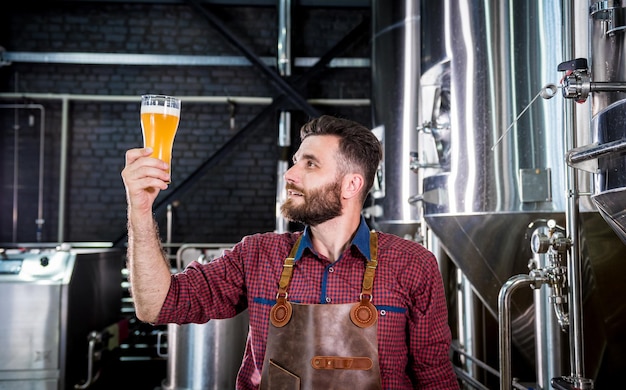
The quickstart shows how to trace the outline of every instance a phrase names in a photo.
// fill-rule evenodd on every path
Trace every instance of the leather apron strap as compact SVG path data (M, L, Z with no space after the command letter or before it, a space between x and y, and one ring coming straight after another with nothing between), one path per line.
M300 242L296 242L284 264L277 296L277 301L271 311L267 344L262 373L261 390L284 390L344 389L348 388L369 389L381 389L381 383L377 343L377 311L371 303L373 282L377 261L377 233L370 232L370 246L371 258L365 270L359 302L346 304L325 304L305 305L287 302L288 288L293 272L294 257Z

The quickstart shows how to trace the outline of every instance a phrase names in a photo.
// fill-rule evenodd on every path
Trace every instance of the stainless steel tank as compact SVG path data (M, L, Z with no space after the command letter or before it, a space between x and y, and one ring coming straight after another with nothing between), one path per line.
M420 1L410 0L373 0L372 5L372 111L374 131L382 140L384 151L384 160L376 187L372 193L378 207L372 214L375 227L380 230L411 237L417 233L419 216L417 209L409 204L408 200L417 187L417 175L411 172L409 164L411 153L416 151L417 101L421 64L420 49Z
M212 390L235 389L237 373L241 365L245 347L248 327L248 315L247 311L231 319L224 319L212 320L204 324L188 324L184 325L168 324L167 378L162 382L162 390Z
M565 45L571 38L563 30L561 2L542 0L530 2L521 0L450 0L445 3L446 12L445 29L447 59L449 63L449 137L433 144L447 147L450 155L441 155L441 172L425 177L423 183L424 219L452 260L468 279L487 310L496 317L499 290L511 276L528 273L528 262L532 255L527 235L528 225L535 221L553 219L564 226L570 188L566 184L565 133L573 130L567 113L571 102L558 97L543 99L540 92L551 97L555 91L554 87L543 89L548 84L558 84L562 74L557 71L559 64L569 59ZM580 231L574 242L580 246L583 276L584 320L586 364L590 377L603 378L615 376L615 357L623 356L623 343L615 331L616 326L624 327L624 306L609 297L624 294L623 273L626 267L626 251L615 232L608 226L589 200L582 197L580 203ZM529 291L516 293L511 308L514 326L512 337L517 351L530 362L534 361L532 296ZM597 177L607 185L614 179L613 187L623 186L623 154L615 165ZM624 71L623 51L618 54L610 51L610 61L595 62L598 67L614 69L616 74ZM623 219L623 203L619 203L612 214ZM612 39L604 44L614 50L621 47ZM577 139L582 145L591 138L587 133ZM609 132L613 139L624 135L614 130ZM587 23L574 27L586 32ZM598 204L599 194L593 198Z
M560 7L556 1L472 1L446 1L445 31L450 70L450 121L449 170L424 179L424 217L455 263L467 276L489 311L496 316L498 291L511 275L528 272L527 263L531 255L528 244L524 239L527 227L533 220L551 218L563 222L564 199L563 128L563 101L558 99L535 99L546 84L557 82L557 65L562 62L561 45ZM523 315L528 302L518 300L515 309L516 315Z
M591 31L591 74L593 82L602 82L626 85L626 4L622 1L611 2L594 0L590 7ZM595 193L592 198L598 207L602 216L626 244L626 153L623 149L618 153L608 154L598 159L598 170ZM611 143L626 143L626 95L624 86L621 92L602 92L592 93L592 133L596 142L601 146Z
M234 389L236 384L236 377L242 362L247 339L249 320L248 312L244 311L231 319L215 319L203 324L187 324L183 325L167 324L167 353L163 354L166 359L166 377L162 382L162 390L213 390ZM221 255L224 250L231 248L232 244L220 244L192 243L181 245L176 254L176 266L172 272L180 271L192 261L209 262L214 258ZM158 351L164 343L161 336Z

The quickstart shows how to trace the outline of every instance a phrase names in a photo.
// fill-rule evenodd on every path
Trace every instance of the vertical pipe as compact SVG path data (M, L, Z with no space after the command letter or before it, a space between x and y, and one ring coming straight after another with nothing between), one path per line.
M537 373L536 377L537 387L540 390L547 390L551 388L551 379L564 373L561 372L563 361L561 351L561 331L552 307L551 302L551 291L549 286L542 286L533 290L534 299L535 321L535 352L536 360L535 365ZM534 268L542 270L546 270L553 266L548 255L544 253L537 253L533 250L533 260ZM533 232L547 237L550 229L546 226L540 226Z
M581 268L580 259L579 225L578 177L575 169L565 164L565 183L567 206L565 211L566 227L567 236L571 239L571 246L568 252L567 270L568 274L568 287L569 317L569 336L571 375L575 379L584 377L584 370L582 320ZM563 26L564 30L563 39L564 58L570 58L573 52L574 39L572 35L574 31L571 25L571 20L575 20L574 5L572 0L563 2ZM572 105L564 105L564 133L565 137L564 146L564 155L577 146L576 129Z
M19 174L19 128L17 110L17 106L14 110L14 145L13 168L13 192L12 229L12 241L17 243L17 235L18 213L18 196Z
M278 66L279 74L283 77L291 75L291 65L292 61L291 46L291 0L280 0L279 4L278 15L279 30L278 33L278 49L277 53L278 57Z
M43 194L44 174L45 162L44 164L45 156L45 108L41 105L33 105L33 107L37 107L40 111L40 140L39 163L38 199L38 210L36 223L37 227L36 236L37 242L41 242L43 239L43 225L45 221L43 217Z
M280 209L285 200L285 185L284 176L289 167L288 158L290 142L291 114L285 111L280 112L279 125L279 146L281 153L277 165L277 177L276 200L275 213L276 211L276 232L281 233L286 232L288 223L282 216Z
M478 346L477 328L479 324L479 319L476 313L476 296L470 282L460 269L457 269L457 284L459 289L458 294L458 320L459 338L463 351L468 354L475 357L479 357ZM478 379L478 373L473 362L462 357L463 366L464 370L474 379Z
M172 233L173 219L173 208L172 203L168 203L166 209L166 240L167 248L166 250L168 257L171 255Z
M289 166L288 160L289 148L291 145L290 133L291 127L291 113L287 111L281 111L279 119L279 133L278 144L281 152L279 160L277 164L277 184L276 207L276 231L280 233L287 231L287 221L281 216L280 207L285 199L284 175ZM278 38L278 69L281 77L287 77L291 75L291 65L292 61L291 46L291 0L280 0L278 7L278 21L279 25Z
M62 99L62 110L61 133L60 175L59 187L58 226L57 239L58 243L62 243L64 241L66 190L67 172L69 129L69 98L65 95Z
M17 109L38 109L40 112L40 136L39 159L38 201L38 207L36 225L37 223L37 242L41 242L42 238L42 226L44 222L43 215L43 191L45 148L45 108L39 104L0 104L0 108L15 109L14 128L16 132L14 142L14 162L13 166L14 170L13 199L13 209L12 213L13 223L13 242L17 242L17 228L19 216L18 208L19 166L19 119L17 113Z
M511 297L513 292L518 288L522 286L529 286L533 280L529 275L522 275L512 276L503 286L500 290L498 298L498 312L499 334L499 354L500 376L500 390L510 390L512 386L511 361Z

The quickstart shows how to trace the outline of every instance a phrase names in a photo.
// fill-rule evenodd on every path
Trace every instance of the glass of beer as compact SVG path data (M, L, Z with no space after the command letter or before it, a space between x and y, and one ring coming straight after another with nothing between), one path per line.
M173 144L179 123L181 107L181 100L175 97L162 95L154 95L150 94L141 96L141 123L144 143L144 147L150 147L154 150L151 156L166 162L171 168L171 159Z

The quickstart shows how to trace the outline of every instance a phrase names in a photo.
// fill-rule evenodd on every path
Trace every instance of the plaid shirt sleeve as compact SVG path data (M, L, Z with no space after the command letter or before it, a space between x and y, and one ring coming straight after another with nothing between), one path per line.
M161 310L158 320L159 324L170 323L182 324L189 323L204 323L212 319L230 318L247 308L244 268L244 264L239 254L241 242L231 250L227 251L220 257L212 261L210 268L194 261L189 264L182 272L172 275L172 284Z

